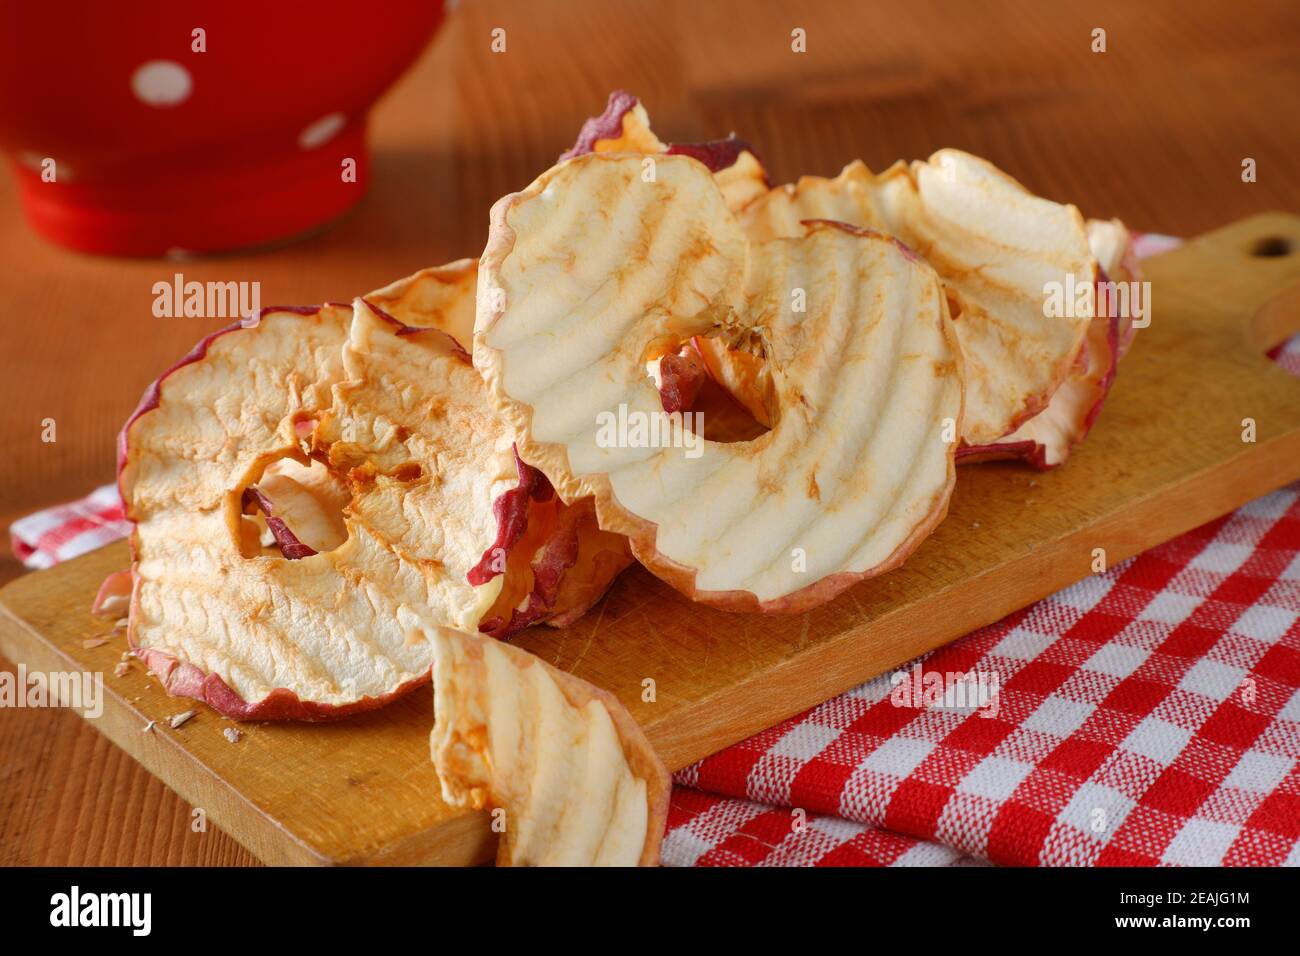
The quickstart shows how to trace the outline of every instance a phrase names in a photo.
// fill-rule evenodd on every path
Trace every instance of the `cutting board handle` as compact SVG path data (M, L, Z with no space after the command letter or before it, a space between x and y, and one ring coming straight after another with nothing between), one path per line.
M1182 281L1192 274L1207 301L1202 304L1205 310L1221 314L1225 321L1238 325L1243 315L1247 317L1245 329L1240 329L1252 351L1260 356L1300 331L1300 216L1273 211L1247 218L1192 240L1174 251L1145 262L1143 271L1159 276L1167 260L1178 260ZM1159 299L1153 304L1158 322Z

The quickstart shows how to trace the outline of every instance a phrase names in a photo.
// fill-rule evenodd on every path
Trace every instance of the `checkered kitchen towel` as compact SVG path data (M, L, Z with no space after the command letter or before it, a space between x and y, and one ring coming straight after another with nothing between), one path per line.
M124 520L122 503L116 484L109 484L100 487L83 499L44 510L15 521L10 527L11 550L25 566L35 569L44 569L126 537L130 532L130 524Z
M1300 864L1300 488L1299 483L1089 579L927 656L903 673L998 675L997 705L973 712L895 705L890 675L880 677L677 773L663 856L672 865L939 865ZM110 484L83 501L24 518L11 528L15 552L31 567L46 567L125 534L115 488ZM1274 357L1300 374L1299 336Z
M678 773L664 854L666 862L685 865L959 864L980 861L1023 865L1300 864L1300 487L1296 484L1055 595L922 659L925 674L998 674L997 716L895 704L890 674L878 678Z

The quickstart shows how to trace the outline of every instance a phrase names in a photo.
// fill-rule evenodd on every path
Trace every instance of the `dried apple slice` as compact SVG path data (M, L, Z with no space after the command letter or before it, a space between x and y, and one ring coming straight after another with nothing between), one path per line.
M729 208L736 212L770 190L765 170L750 144L732 135L725 139L696 144L669 144L662 142L652 130L648 114L640 100L628 91L616 90L610 94L605 112L585 122L573 147L560 156L560 161L592 153L618 152L685 155L700 161L713 172Z
M1074 370L1053 395L1047 407L1004 438L988 444L962 447L958 452L959 464L1006 458L1018 458L1043 471L1060 465L1089 433L1108 396L1116 376L1119 361L1130 346L1135 329L1130 315L1121 314L1106 291L1110 281L1133 282L1142 280L1129 233L1118 220L1106 221L1088 221L1089 244L1099 264L1096 316L1089 323L1085 347Z
M365 300L405 326L437 328L452 336L467 354L472 345L475 305L477 259L462 259L437 267L427 268L365 296Z
M349 504L349 489L344 482L318 462L304 464L287 457L267 467L260 482L251 488L269 521L273 518L285 526L301 544L315 552L331 550L346 540L347 530L343 518L343 509Z
M974 381L960 461L1019 456L1042 468L1059 464L1089 430L1113 378L1107 318L1087 322L1087 342L1080 348L1077 337L1083 321L1049 324L1041 314L1044 292L1032 282L1011 281L1010 296L985 280L983 265L955 257L952 248L968 241L973 221L967 213L944 211L957 204L932 182L922 186L937 166L943 183L956 183L959 173L965 177L964 187L987 193L991 201L1023 205L1027 192L984 162L952 149L936 153L928 164L899 165L877 178L860 163L852 164L835 180L807 176L794 185L768 191L764 172L752 152L726 148L736 139L694 147L664 145L651 130L646 110L632 94L616 91L603 115L589 121L567 158L587 152L622 151L652 153L679 152L696 157L713 169L733 211L745 210L744 224L761 238L801 235L806 220L827 219L891 231L932 255L958 311L958 335L975 357L969 373ZM764 366L750 351L718 338L700 338L693 344L712 377L763 426L771 393ZM1078 219L1071 209L1037 200L996 225L993 241L1000 245L1023 230L1028 242L1038 241L1034 229L1072 233L1074 261L1078 266ZM988 264L1004 271L1013 256L1030 262L1037 253L1022 247L1010 247ZM1098 260L1107 258L1096 247L1096 223L1088 223L1088 237ZM1121 321L1120 353L1128 347L1127 324ZM1034 354L1022 371L1015 362L1027 349ZM1086 265L1074 284L1088 282ZM1105 224L1124 234L1122 224Z
M566 506L565 519L561 530L575 539L576 560L559 574L549 615L542 618L542 623L559 628L571 625L596 604L616 577L634 561L629 544L625 536L605 531L599 527L594 500L587 498ZM538 590L537 581L544 578L548 566L558 567L574 551L566 544L548 546L534 557L534 594Z
M470 573L494 547L499 548L500 573L513 541L498 541L497 500L514 495L520 475L509 430L488 404L479 377L462 353L437 328L406 326L362 299L357 301L344 356L345 378L334 390L334 401L311 436L311 454L325 462L331 472L346 477L352 489L347 519L350 530L362 529L386 545L414 576L411 582L432 612L426 623L474 629L503 586L497 572L470 580ZM526 524L526 506L518 520Z
M624 91L614 91L604 113L585 122L575 144L561 159L592 152L620 151L656 154L666 152L681 153L700 160L716 173L720 185L734 210L770 189L763 168L748 143L735 137L701 144L664 144L652 133L647 112L636 97ZM366 295L365 299L405 325L437 327L451 335L467 352L471 348L475 315L477 259L462 259L440 266L428 268Z
M566 161L495 205L481 269L474 360L519 436L520 454L546 474L566 502L594 495L601 527L628 536L638 560L691 598L738 610L799 611L900 563L944 516L953 481L953 457L962 404L961 363L941 286L935 272L887 237L822 223L800 238L749 243L707 169L680 156L659 156L653 182L644 181L640 156L595 153ZM727 329L763 340L777 405L771 430L751 441L717 443L676 428L667 442L659 392L646 373L646 361L675 351L693 337Z
M547 479L517 456L510 432L489 401L481 378L473 369L459 341L472 342L470 331L477 263L463 259L446 267L427 269L364 298L372 315L389 324L391 334L384 339L393 347L428 328L448 333L457 341L441 343L457 361L446 366L454 376L436 384L435 394L443 396L430 407L443 421L422 451L450 475L471 476L483 474L482 443L494 443L493 468L516 475L513 485L492 497L489 514L469 511L469 520L448 540L472 541L478 558L466 569L462 578L477 588L500 575L499 589L492 603L458 625L466 629L477 626L502 639L531 624L571 622L600 598L616 576L633 561L626 539L616 534L587 530L572 552L566 547L580 516L565 516L568 506L555 499ZM374 354L367 377L371 382L429 382L417 357L405 356L413 365L402 365L400 345L388 355ZM399 392L415 404L411 409L389 408L383 415L396 423L426 408L421 388L384 388L379 402L397 402ZM445 480L437 493L448 497L434 506L446 509L448 535L464 502ZM332 438L333 426L321 430L326 439ZM455 562L454 574L461 577L462 561ZM362 379L361 373L350 370L349 379ZM350 384L339 389L344 401ZM353 461L335 464L356 467Z
M245 490L242 501L246 512L251 508L260 509L262 518L267 530L265 535L259 535L259 543L265 546L276 545L283 557L293 560L311 556L318 553L318 549L304 543L293 531L284 517L277 513L275 506L269 496L254 486Z
M558 158L562 161L592 153L608 152L661 153L668 147L652 132L647 111L636 96L624 90L616 90L610 93L604 112L585 121L573 146Z
M91 611L92 615L104 617L119 618L128 615L133 587L133 577L130 570L111 572L101 584L92 603Z
M946 149L911 165L899 163L877 178L860 161L848 165L837 178L804 177L796 184L778 188L745 207L741 218L749 235L758 239L799 234L804 219L832 219L882 230L901 239L928 261L943 278L966 367L967 403L962 439L972 447L1000 440L1047 407L1051 397L1076 367L1094 311L1092 301L1074 304L1061 315L1049 315L1045 303L1054 282L1066 289L1092 289L1098 277L1097 261L1090 250L1082 218L1076 208L1036 197L991 164L958 150Z
M427 678L431 652L411 636L441 625L475 629L507 590L504 573L520 533L498 534L498 520L526 529L535 495L517 501L520 481L546 481L517 459L510 431L492 407L466 353L442 328L424 272L378 298L420 326L401 322L364 299L346 308L270 312L253 328L236 327L209 338L151 389L124 431L121 488L134 529L136 569L130 631L131 644L172 693L200 698L230 716L252 719L322 719L376 706ZM534 603L526 623L561 616L596 600L620 568L610 559L617 537L588 542L594 559L575 578L587 587L544 591L545 608ZM533 573L525 560L518 588L531 589ZM262 532L279 547L263 548Z
M348 487L319 463L304 464L287 457L269 465L258 483L245 489L243 500L245 521L253 526L247 529L251 547L252 529L259 529L258 542L265 547L275 546L285 558L296 559L335 548L346 540L347 532L341 512L348 503Z
M127 517L133 521L134 583L128 637L133 648L172 694L201 698L226 715L251 719L322 718L376 706L427 677L428 647L407 640L424 587L383 542L359 528L340 549L296 560L245 552L243 491L259 482L270 463L301 453L297 422L315 420L331 406L333 386L343 379L342 354L352 314L347 308L328 306L311 310L269 310L252 328L236 325L206 338L149 390L122 432L119 480Z
M1118 219L1105 220L1089 220L1087 224L1089 245L1099 264L1099 280L1125 284L1143 282L1143 274L1136 250L1135 235ZM1122 303L1107 301L1106 295L1098 294L1098 318L1118 318L1118 354L1121 359L1130 348L1137 330L1134 324L1134 310L1121 308Z
M455 805L494 809L502 825L497 864L520 866L632 866L657 864L671 787L670 777L638 726L614 696L549 665L522 649L474 634L441 629L432 636L435 725L431 735L432 758L439 775L444 799Z

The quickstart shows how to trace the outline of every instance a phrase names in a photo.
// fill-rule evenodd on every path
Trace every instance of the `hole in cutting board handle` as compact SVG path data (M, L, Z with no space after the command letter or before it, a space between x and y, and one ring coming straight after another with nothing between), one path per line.
M1256 261L1255 269L1262 270L1260 274L1276 274L1279 269L1293 283L1276 291L1272 297L1253 313L1247 323L1246 334L1252 346L1262 354L1269 354L1293 336L1300 333L1300 280L1300 273L1296 269L1294 255L1300 248L1300 237L1290 222L1279 225L1272 223L1257 231L1254 237L1247 236L1239 247L1245 255Z
M1290 238L1283 236L1265 236L1256 240L1250 247L1249 254L1254 257L1271 258L1281 257L1289 255L1294 251L1294 244Z

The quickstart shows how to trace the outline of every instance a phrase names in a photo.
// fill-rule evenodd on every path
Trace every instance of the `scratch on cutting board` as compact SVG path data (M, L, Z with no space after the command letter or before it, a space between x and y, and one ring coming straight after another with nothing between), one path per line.
M752 644L752 636L751 621L747 618L744 622L741 632L741 638L744 651L751 666L755 663L755 655Z
M852 601L858 613L865 621L868 617L866 610L857 596L853 591L856 590L851 588L845 592Z
M581 651L568 670L572 672L578 668L592 644L603 622L607 600L601 599L597 616L590 629ZM553 662L555 667L560 667L558 660Z
M644 596L626 609L619 619L626 619L648 604L658 599L660 595L654 594L650 594Z

